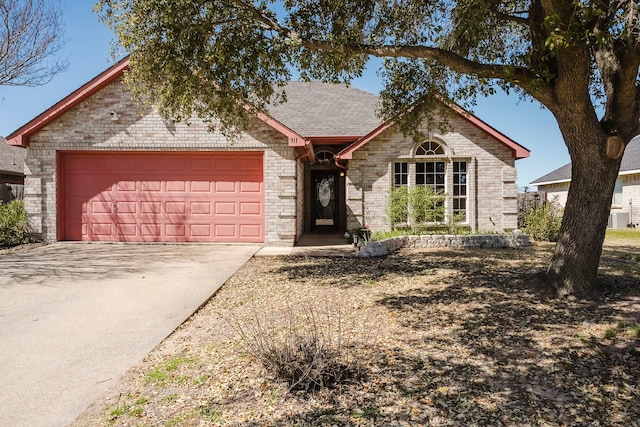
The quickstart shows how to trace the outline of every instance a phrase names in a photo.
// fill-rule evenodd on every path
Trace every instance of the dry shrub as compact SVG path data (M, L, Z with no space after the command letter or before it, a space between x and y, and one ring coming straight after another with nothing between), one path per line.
M261 314L254 310L251 319L244 321L237 321L233 325L240 335L248 352L256 358L276 380L285 382L289 387L289 391L313 392L323 388L331 388L361 379L364 375L364 367L350 354L351 344L345 341L341 314L332 314L328 309L320 311L310 306L305 306L296 308L289 306L286 311L279 316L272 314Z

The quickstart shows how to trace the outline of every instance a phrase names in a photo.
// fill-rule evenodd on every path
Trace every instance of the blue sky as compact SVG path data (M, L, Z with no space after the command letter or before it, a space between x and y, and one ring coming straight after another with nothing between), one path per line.
M112 34L99 20L92 10L95 0L77 0L63 4L63 12L65 23L66 48L59 54L70 62L69 70L58 75L47 85L32 88L0 86L0 135L6 136L32 119L82 85L103 71L114 62L110 55ZM545 174L569 162L569 156L555 121L550 112L540 108L538 104L519 100L517 96L501 94L479 99L473 113L492 126L515 141L531 150L531 158L516 161L518 173L518 186L523 187ZM380 88L380 79L373 68L367 71L363 77L353 82L352 86L378 94Z

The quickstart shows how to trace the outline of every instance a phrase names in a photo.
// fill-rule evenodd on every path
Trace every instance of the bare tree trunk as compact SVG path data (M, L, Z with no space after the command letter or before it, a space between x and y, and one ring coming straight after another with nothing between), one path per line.
M597 298L600 293L597 277L600 258L610 211L615 183L619 171L621 152L613 153L611 149L607 150L607 140L599 135L596 140L586 145L583 140L579 150L572 151L572 178L558 242L548 272L548 276L555 287L560 297L573 296L580 298ZM588 137L583 134L582 138Z

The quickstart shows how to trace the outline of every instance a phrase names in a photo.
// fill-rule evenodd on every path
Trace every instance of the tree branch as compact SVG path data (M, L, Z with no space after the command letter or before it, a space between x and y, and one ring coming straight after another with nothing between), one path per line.
M0 85L17 86L33 86L47 83L57 73L66 70L67 64L63 61L47 61L62 48L62 20L58 10L47 5L44 0L4 1L0 6L0 21L2 22L0 34Z
M486 64L469 60L450 51L434 47L403 45L399 46L391 45L345 44L335 44L321 40L309 39L304 39L294 30L281 25L273 15L269 16L252 4L242 0L232 0L238 7L249 12L254 19L265 27L276 32L282 37L290 40L305 48L340 53L345 53L369 55L377 57L410 58L416 58L431 59L444 65L459 73L487 79L499 79L528 89L529 93L536 98L546 101L550 100L550 92L540 85L535 76L529 69L522 67L514 67L498 64ZM504 14L499 14L507 19L528 26L528 19Z
M499 17L502 19L525 26L529 26L529 19L523 17L505 13L503 12L495 11L494 13Z
M524 88L530 95L544 103L551 101L552 93L548 87L540 83L539 79L528 69L523 67L515 67L499 64L487 64L469 60L445 49L422 46L407 46L354 44L343 44L337 45L322 41L298 39L298 43L305 48L343 53L364 54L379 57L426 59L431 59L459 73L474 76L485 79L498 79Z

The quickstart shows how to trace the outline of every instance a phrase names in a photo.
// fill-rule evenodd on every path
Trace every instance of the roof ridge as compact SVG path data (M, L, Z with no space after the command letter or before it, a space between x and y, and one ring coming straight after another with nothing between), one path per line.
M632 138L626 148L620 165L619 174L627 171L640 170L640 135L635 136L637 137ZM568 182L571 180L571 162L570 162L558 168L553 170L531 182L532 185L545 185L553 183Z

